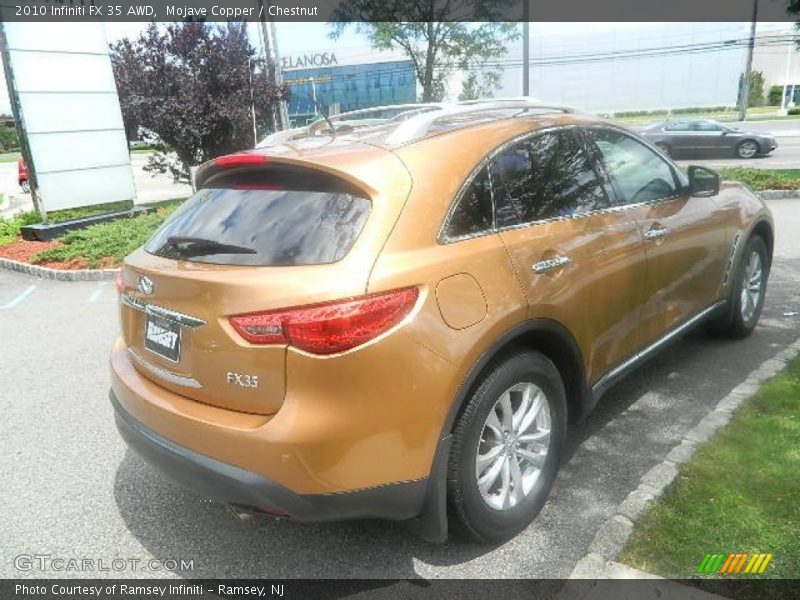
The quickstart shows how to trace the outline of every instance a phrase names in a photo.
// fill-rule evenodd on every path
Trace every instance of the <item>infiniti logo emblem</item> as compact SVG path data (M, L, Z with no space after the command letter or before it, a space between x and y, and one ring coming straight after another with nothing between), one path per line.
M149 278L145 276L139 277L137 287L140 292L146 295L152 294L154 289L154 284Z

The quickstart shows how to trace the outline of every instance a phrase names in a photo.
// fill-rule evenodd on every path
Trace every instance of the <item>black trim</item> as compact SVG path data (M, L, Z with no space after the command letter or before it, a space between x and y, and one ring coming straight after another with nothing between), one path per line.
M573 384L578 386L580 409L581 415L585 415L594 404L590 391L587 385L582 356L577 343L569 331L562 325L556 321L544 318L535 318L518 324L501 335L488 347L472 367L460 388L452 404L447 416L443 430L443 436L452 432L456 417L464 403L470 390L485 367L504 350L510 346L519 338L527 334L541 332L557 336L569 350L571 359L578 369L578 381L570 382L564 381L568 391Z
M119 432L133 450L167 477L214 500L224 503L256 508L278 509L301 521L326 521L365 518L376 518L392 520L407 520L419 515L426 499L427 479L396 483L349 492L326 494L297 494L286 488L255 473L201 454L173 442L148 429L123 408L111 389L109 394Z
M719 300L707 306L696 314L670 329L662 336L641 348L619 362L600 377L592 386L592 394L598 400L608 389L649 360L657 355L670 345L678 341L689 332L706 321L711 320L723 313L728 303L728 300Z

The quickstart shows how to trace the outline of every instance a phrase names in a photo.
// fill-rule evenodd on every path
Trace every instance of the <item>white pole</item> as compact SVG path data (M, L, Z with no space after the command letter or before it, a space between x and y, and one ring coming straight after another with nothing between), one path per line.
M312 88L312 96L314 108L314 114L315 118L318 117L317 102L316 90L314 77L309 77Z
M789 84L791 68L791 62L792 52L794 48L794 42L790 41L787 47L786 65L784 82L781 103L781 113L786 109L787 100L786 102L787 90L788 84Z

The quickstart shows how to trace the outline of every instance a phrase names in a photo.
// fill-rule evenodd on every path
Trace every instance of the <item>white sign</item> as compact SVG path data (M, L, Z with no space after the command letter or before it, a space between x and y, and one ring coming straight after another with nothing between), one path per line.
M5 37L6 60L13 80L8 87L18 98L18 115L26 133L37 186L37 196L43 210L48 211L134 199L135 191L126 137L104 29L102 23L39 23L5 22L2 26Z

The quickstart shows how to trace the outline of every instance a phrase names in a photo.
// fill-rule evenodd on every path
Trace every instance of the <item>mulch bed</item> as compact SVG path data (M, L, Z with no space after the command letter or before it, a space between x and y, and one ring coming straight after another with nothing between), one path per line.
M64 262L56 261L50 261L33 263L31 259L34 255L45 250L61 245L61 242L57 240L47 242L27 241L20 237L15 241L6 245L0 246L0 258L4 258L12 260L60 270L80 270L90 268L84 259L72 259ZM104 257L95 268L102 269L113 268L118 266L113 257Z

